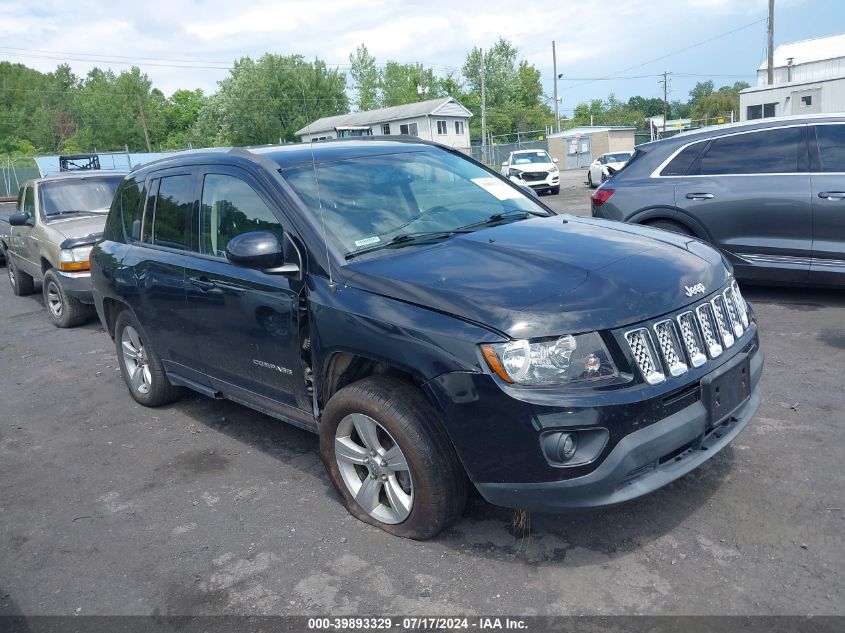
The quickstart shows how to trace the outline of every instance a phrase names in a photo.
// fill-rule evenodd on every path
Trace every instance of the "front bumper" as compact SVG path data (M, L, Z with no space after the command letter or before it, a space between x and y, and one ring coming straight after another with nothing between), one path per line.
M751 367L753 389L749 398L728 418L710 431L706 431L707 413L704 406L700 401L662 420L624 437L614 448L597 469L586 475L572 479L547 482L515 483L476 483L477 488L486 500L497 505L541 512L551 512L613 505L628 501L651 492L681 477L712 457L731 442L747 425L759 407L761 400L758 385L763 363L763 353L759 352L752 358Z
M66 294L76 299L85 304L93 304L92 284L90 272L70 272L56 271L61 280L62 287Z
M524 185L540 191L550 190L555 187L558 187L560 182L558 171L542 180L526 180L513 176L509 176L509 179L517 185Z

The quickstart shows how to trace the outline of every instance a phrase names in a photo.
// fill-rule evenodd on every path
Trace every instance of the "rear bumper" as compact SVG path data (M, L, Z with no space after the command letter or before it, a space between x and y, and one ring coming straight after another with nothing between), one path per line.
M68 272L57 271L56 272L61 279L62 287L66 294L76 299L85 304L93 304L92 284L90 272L73 273Z
M759 386L764 354L759 350L751 359L752 389L750 397L724 421L707 432L707 413L703 404L699 401L653 424L629 434L620 441L594 471L582 476L565 480L524 483L475 483L485 500L497 505L541 512L555 512L619 504L649 493L677 479L699 466L729 444L747 425L759 407L761 400Z

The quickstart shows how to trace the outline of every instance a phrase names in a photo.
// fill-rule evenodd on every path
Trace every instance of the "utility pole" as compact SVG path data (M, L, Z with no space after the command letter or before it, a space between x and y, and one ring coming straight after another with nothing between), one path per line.
M552 41L553 63L554 91L555 115L556 127L556 131L560 133L560 118L558 94L558 76L556 62L556 52L555 41Z
M662 73L663 79L659 83L663 83L663 89L664 95L663 100L664 104L663 131L664 133L666 130L666 124L668 116L668 75L671 74L665 71Z
M767 62L767 81L768 85L772 85L774 82L774 70L773 66L774 58L773 44L774 38L774 0L769 0L768 5L767 38L768 55Z
M487 129L486 122L486 99L485 76L485 67L484 52L481 48L480 55L481 66L480 70L481 90L481 116L482 152L482 162L488 163Z
M152 153L152 148L150 142L148 129L145 115L140 94L137 97L139 107L140 117L144 133L147 148L148 152Z

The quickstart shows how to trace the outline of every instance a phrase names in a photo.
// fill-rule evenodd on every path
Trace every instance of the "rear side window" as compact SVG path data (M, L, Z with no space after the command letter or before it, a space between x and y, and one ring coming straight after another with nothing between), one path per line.
M815 127L819 154L819 171L829 173L834 172L845 173L845 124L839 125L820 125Z
M803 127L791 127L736 135L714 139L700 161L700 175L711 175L762 174L771 173L798 173L799 148L805 148Z
M282 241L282 228L275 216L259 195L249 184L237 177L220 174L209 174L204 177L200 218L200 253L221 257L225 257L227 244L234 237L243 233L254 231L269 231L275 233Z
M140 239L141 231L141 222L140 207L142 198L141 191L141 184L135 181L129 180L121 190L119 198L119 203L123 226L126 236L134 240Z
M677 154L661 172L660 176L682 176L687 174L689 169L698 157L707 142L703 141L690 145Z
M163 177L158 181L154 181L147 203L143 239L150 243L177 249L188 249L189 237L187 227L188 213L193 205L193 177L189 175Z

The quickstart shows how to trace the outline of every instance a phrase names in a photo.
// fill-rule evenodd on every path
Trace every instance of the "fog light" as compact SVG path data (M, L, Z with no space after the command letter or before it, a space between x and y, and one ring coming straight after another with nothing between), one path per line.
M573 433L564 433L560 435L558 446L558 453L561 461L568 461L573 457L577 449L577 436Z

